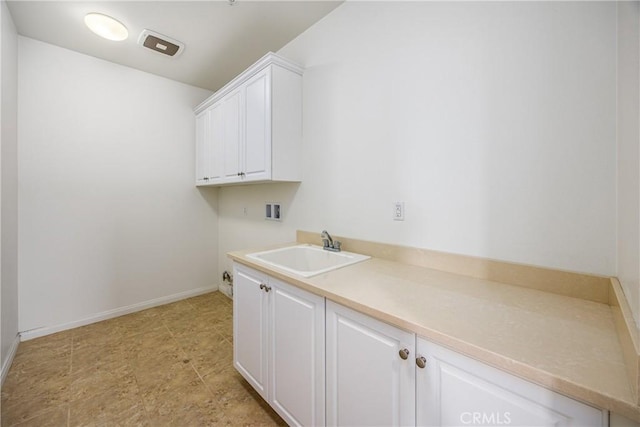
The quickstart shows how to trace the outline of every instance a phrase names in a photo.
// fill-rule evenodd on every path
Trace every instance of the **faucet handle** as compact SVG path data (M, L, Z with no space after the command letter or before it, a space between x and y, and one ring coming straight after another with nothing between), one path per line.
M335 240L333 244L334 249L337 249L335 250L340 251L341 247L341 243L342 242Z
M328 248L330 246L329 241L328 239L322 239L323 243L323 247L326 248Z

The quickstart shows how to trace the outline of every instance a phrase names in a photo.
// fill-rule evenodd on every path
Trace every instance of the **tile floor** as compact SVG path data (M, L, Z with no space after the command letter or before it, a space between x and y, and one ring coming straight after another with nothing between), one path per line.
M2 389L1 410L1 426L154 426L265 425L286 425L232 367L232 302L218 291L189 299L21 343Z

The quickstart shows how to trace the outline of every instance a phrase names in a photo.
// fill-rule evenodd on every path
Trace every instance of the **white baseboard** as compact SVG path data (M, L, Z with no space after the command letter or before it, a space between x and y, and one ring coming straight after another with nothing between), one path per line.
M7 355L6 359L3 361L1 371L0 386L3 385L7 375L11 367L14 358L17 351L20 340L20 336L21 335L17 334L14 339Z
M58 325L37 328L19 333L20 341L26 341L58 332L79 327L128 314L150 308L170 303L218 290L218 285L210 286L187 291L123 307L107 311L82 319ZM4 373L4 365L3 367L3 375Z

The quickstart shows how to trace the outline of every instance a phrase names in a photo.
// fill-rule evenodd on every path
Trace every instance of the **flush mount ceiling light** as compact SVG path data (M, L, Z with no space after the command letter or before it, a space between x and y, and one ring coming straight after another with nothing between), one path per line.
M114 41L121 41L127 39L128 35L128 30L122 23L111 17L100 13L90 13L85 16L84 21L88 28L96 34L106 39Z

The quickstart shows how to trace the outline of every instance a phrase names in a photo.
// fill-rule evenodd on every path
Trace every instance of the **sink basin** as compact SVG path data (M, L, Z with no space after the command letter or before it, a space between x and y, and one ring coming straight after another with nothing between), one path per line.
M309 277L363 261L370 258L369 256L342 251L338 252L325 251L322 247L305 244L248 254L248 258L260 261L273 266L296 274L305 277Z

